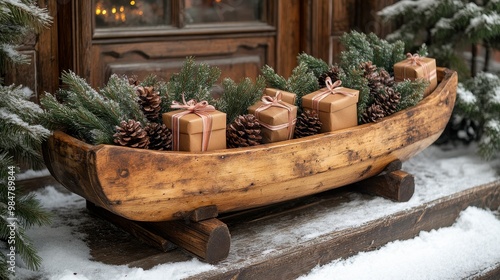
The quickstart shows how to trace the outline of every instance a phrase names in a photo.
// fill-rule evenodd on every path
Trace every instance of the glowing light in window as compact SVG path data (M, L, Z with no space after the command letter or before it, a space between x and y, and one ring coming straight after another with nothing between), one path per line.
M117 10L116 9L114 6L111 11L114 15L115 14Z
M124 12L124 6L120 6L119 10L120 12Z
M101 13L101 9L97 8L96 11L96 15L100 15Z
M130 5L132 5L132 6L136 4L137 3L133 0L131 2L130 0Z

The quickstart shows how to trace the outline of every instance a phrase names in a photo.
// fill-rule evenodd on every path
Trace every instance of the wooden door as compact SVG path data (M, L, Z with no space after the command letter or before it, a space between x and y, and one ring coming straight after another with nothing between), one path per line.
M300 50L300 0L126 0L77 0L58 5L58 12L69 16L59 17L59 70L71 69L86 79L95 87L103 86L112 73L131 75L137 75L140 80L150 74L155 74L166 79L173 73L179 70L186 57L193 56L197 62L204 62L221 68L223 77L229 77L236 80L246 77L256 78L263 66L268 64L284 75L288 75L296 64L295 59Z

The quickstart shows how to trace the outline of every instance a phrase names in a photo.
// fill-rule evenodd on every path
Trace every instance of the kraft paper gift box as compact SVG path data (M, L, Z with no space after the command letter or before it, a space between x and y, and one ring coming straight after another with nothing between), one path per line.
M296 99L297 97L295 93L293 93L277 89L271 88L266 88L264 91L264 95L267 96L276 97L277 92L281 92L281 100L289 104L296 105Z
M297 106L281 101L280 96L276 97L264 96L263 99L268 101L260 101L248 108L248 113L254 114L261 124L262 128L261 129L262 143L268 143L286 140L293 138L297 113ZM270 99L274 99L274 105L269 105ZM276 127L281 127L283 128L276 129Z
M406 79L415 80L421 78L426 80L430 83L424 92L424 97L428 96L429 94L433 92L437 85L436 62L434 58L421 57L416 54L412 55L407 53L407 59L394 64L394 76L395 82L400 82Z
M179 118L178 132L173 132L172 138L176 138L176 133L178 133L178 149L173 150L196 152L202 151L203 137L203 122L202 117L194 113L189 113ZM204 131L209 134L206 151L221 149L226 149L226 114L222 112L214 110L206 113L212 116L212 126L210 131ZM172 130L173 126L172 119L174 115L186 111L184 110L176 110L162 114L163 121L168 128Z
M321 132L328 132L355 126L358 124L357 111L357 104L359 96L359 91L343 87L335 87L333 95L331 90L327 88L322 89L306 95L302 97L302 107L305 109L314 110L318 112L319 119L322 123ZM327 95L317 102L317 106L314 106L315 100L318 96Z

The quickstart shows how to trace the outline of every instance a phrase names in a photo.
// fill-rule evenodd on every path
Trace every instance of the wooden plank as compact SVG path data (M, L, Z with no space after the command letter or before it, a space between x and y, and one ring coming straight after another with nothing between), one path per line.
M252 263L244 267L225 268L221 270L210 271L187 278L191 280L202 279L293 279L308 272L317 265L322 265L339 258L347 258L362 251L371 251L392 241L409 239L414 237L422 231L427 231L452 225L463 210L470 206L485 208L496 210L500 205L500 180L477 187L415 207L409 211L402 211L374 221L357 228L334 232L327 236L303 244L292 250L288 250L264 262ZM496 276L496 270L491 275Z

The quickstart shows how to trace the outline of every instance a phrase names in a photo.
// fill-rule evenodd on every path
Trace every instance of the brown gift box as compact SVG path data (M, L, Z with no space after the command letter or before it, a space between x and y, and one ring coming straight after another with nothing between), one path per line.
M347 96L340 93L330 94L319 102L319 113L318 111L319 118L322 124L321 132L328 132L341 129L355 126L358 124L357 115L357 104L359 96L359 91L343 87L338 87L333 90L339 92L345 92L354 96ZM302 97L302 108L313 110L313 98L317 95L329 90L326 88L313 92Z
M279 107L270 107L258 113L259 122L264 123L270 125L279 125L288 123L289 119L289 113L292 114L293 119L296 119L297 113L297 106L289 104L285 104L291 108L291 112L286 109ZM295 122L291 126L293 127L288 127L277 130L272 130L262 126L261 130L262 142L264 143L268 143L281 141L289 139L289 128L292 132L291 134L293 138L293 133L295 126ZM255 114L255 112L260 106L265 105L263 101L259 101L247 109L250 114Z
M281 92L281 100L289 104L296 105L296 94L281 90L272 88L266 88L264 91L264 95L267 96L276 97L277 92Z
M424 97L428 95L433 92L437 85L436 64L435 59L431 58L424 57L420 57L416 55L407 54L407 59L394 64L394 76L396 82L400 82L406 79L415 80L419 78L423 78L430 82L430 83L424 92Z
M202 137L203 123L202 118L194 113L190 113L181 117L179 123L179 151L183 151L198 152L202 150ZM208 112L212 117L212 129L209 140L207 151L221 149L226 149L226 114L219 111ZM163 121L168 128L172 130L172 116L186 110L177 110L162 114Z

